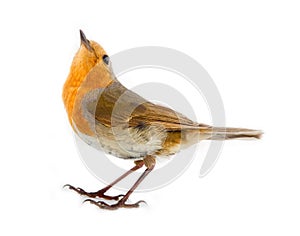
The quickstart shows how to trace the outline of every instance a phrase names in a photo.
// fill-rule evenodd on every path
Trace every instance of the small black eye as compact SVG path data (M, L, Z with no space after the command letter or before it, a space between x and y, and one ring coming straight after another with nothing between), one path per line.
M105 54L102 58L105 64L108 65L109 65L110 60L108 56L106 55Z

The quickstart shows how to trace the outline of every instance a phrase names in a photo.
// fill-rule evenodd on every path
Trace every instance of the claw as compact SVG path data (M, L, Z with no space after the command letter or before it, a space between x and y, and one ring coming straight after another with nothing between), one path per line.
M87 199L82 202L84 203L89 202L91 204L96 205L101 208L107 207L111 206L106 203L102 201L96 201L91 199Z
M69 184L66 184L62 187L64 188L69 187L67 188L73 187Z
M69 189L74 191L81 195L86 196L93 198L102 198L108 200L116 200L116 201L120 199L120 198L124 196L123 194L117 195L118 196L113 196L105 195L106 189L103 189L96 192L87 192L81 188L76 188L73 186L69 184L67 184L63 186L63 188L68 187Z
M120 208L138 208L140 205L140 203L143 203L148 204L145 201L141 200L133 204L127 204L121 200L123 200L122 198L118 203L110 205L102 201L96 201L91 199L87 199L82 203L89 202L91 204L95 205L101 209L112 210L116 210Z

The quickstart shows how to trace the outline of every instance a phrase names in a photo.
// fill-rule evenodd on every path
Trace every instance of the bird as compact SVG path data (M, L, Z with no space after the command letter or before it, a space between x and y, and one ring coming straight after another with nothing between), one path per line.
M240 138L254 138L259 139L263 131L243 128L235 128L215 127L193 121L181 113L161 105L155 104L123 86L114 74L111 61L105 50L97 42L87 39L86 35L80 29L80 46L72 61L69 74L63 86L62 98L71 127L80 138L89 145L99 150L119 158L126 159L134 162L133 167L107 186L98 191L92 192L87 192L81 188L75 187L69 184L63 186L89 198L84 201L93 204L102 209L113 210L121 208L138 208L143 200L133 203L126 203L130 196L139 185L155 167L156 158L162 156L170 156L203 140L220 140ZM112 196L105 194L109 189L124 178L144 166L146 168L129 190L123 195ZM111 200L116 202L110 204L103 200Z

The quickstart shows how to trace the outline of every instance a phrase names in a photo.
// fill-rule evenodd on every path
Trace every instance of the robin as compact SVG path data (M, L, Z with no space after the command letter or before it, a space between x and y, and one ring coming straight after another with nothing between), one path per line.
M84 33L80 30L81 45L72 62L69 74L63 88L63 100L71 126L77 135L88 144L107 153L117 157L134 161L135 165L129 170L106 187L96 192L87 192L80 188L76 188L71 185L64 185L82 195L89 197L86 201L103 209L134 208L139 207L140 203L145 201L139 201L133 204L126 203L130 195L153 169L158 156L170 156L202 140L219 140L241 138L261 138L262 132L258 130L235 128L228 128L214 127L192 121L184 115L169 108L150 102L122 85L114 75L110 59L106 52L98 43L88 40ZM125 195L111 196L105 194L111 187L131 173L143 167L146 166L145 170ZM96 201L97 198L116 200L115 204L109 204L104 201Z

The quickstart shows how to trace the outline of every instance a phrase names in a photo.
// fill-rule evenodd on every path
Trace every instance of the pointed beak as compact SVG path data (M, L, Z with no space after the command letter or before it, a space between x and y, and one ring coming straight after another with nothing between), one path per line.
M91 48L90 42L86 37L82 30L80 30L80 32L81 44L82 44L90 51L92 51L92 46Z

